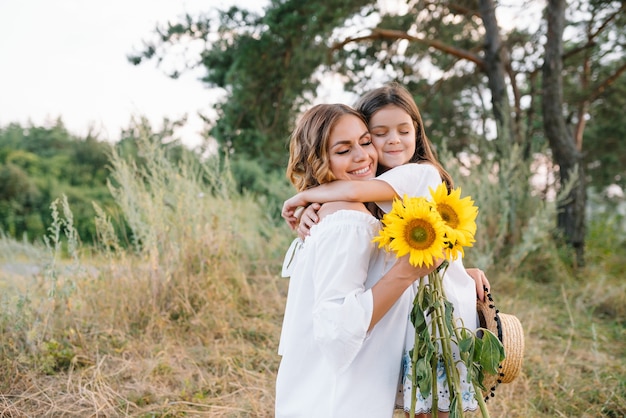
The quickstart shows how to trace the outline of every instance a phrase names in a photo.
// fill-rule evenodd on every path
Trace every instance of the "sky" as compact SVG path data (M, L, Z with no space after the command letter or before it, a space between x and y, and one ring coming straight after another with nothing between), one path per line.
M217 95L198 80L202 72L189 73L176 80L170 79L153 60L134 66L128 62L127 55L140 50L144 41L150 39L157 25L176 20L187 12L194 15L212 8L236 3L242 7L261 9L264 0L110 0L104 1L82 0L0 0L0 128L14 122L44 126L53 125L59 116L72 134L84 136L92 129L101 139L114 141L119 139L121 129L128 127L132 117L146 116L156 128L161 126L163 118L177 119L187 114L188 125L177 133L186 144L193 147L201 142L202 123L196 112L210 113L211 102Z

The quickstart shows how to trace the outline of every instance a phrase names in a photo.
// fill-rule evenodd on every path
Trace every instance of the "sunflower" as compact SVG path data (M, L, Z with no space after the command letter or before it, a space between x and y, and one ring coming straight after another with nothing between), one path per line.
M446 235L446 255L451 258L456 259L459 253L464 256L463 247L471 247L475 241L474 237L476 230L476 220L478 209L470 197L461 198L461 188L456 188L449 193L445 183L441 183L436 190L429 188L431 193L433 203L439 213L449 229Z
M446 244L445 239L446 227L444 222L431 203L422 197L405 197L401 200L394 200L391 211L383 216L382 222L384 226L378 237L374 238L374 242L378 242L380 247L386 246L400 257L409 254L409 261L413 266L424 265L428 267L434 264L434 258L441 258Z

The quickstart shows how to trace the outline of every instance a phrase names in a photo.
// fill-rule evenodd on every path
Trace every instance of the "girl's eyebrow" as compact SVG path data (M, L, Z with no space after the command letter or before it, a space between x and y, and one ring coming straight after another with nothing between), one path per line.
M375 125L370 127L370 129L381 128L387 128L390 126L386 124L378 124L380 125ZM412 125L412 123L410 122L402 122L396 125L394 126Z

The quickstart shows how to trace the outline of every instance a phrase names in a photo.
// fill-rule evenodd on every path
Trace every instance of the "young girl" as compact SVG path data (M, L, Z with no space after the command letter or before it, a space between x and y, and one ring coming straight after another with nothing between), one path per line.
M365 116L378 156L379 163L378 176L373 181L363 182L340 181L302 191L284 203L282 215L294 229L298 227L298 219L294 213L297 208L313 202L320 203L339 200L374 202L385 212L391 211L391 199L404 195L415 196L429 196L428 188L423 188L424 183L434 189L444 180L450 190L453 186L452 179L437 160L426 135L418 108L409 92L396 83L366 93L355 106ZM444 289L447 298L454 306L455 319L471 330L476 330L476 298L484 299L484 289L490 285L481 270L475 269L466 270L460 258L450 264L444 277ZM412 347L414 331L410 320L408 324L403 385L404 410L409 412L411 399L410 365L408 354ZM472 386L464 379L467 373L463 364L458 365L462 381L463 410L475 410L477 406ZM444 413L449 411L449 397L445 383L445 374L439 373L439 409ZM301 234L318 220L314 210L317 206L306 210L299 228ZM424 399L418 396L416 408L419 417L424 417L431 409L431 397Z
M318 214L320 219L293 263L278 353L282 356L277 376L275 417L359 417L390 418L393 413L404 347L408 311L412 302L412 285L415 280L433 270L440 260L429 268L410 266L407 257L395 260L371 242L380 230L380 222L368 212L364 204L355 202L332 202L322 206ZM374 178L377 167L377 156L366 123L360 114L346 105L316 105L303 115L291 137L287 175L299 191L337 180L365 180Z

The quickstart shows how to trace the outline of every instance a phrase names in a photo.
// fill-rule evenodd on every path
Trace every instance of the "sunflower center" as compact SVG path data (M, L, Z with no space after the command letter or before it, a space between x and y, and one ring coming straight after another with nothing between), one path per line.
M438 204L437 209L445 223L452 228L455 229L459 226L459 218L455 210L450 206L446 204Z
M414 249L421 250L429 248L435 240L436 236L436 232L431 223L421 219L413 219L406 225L405 232L405 238L407 243Z

